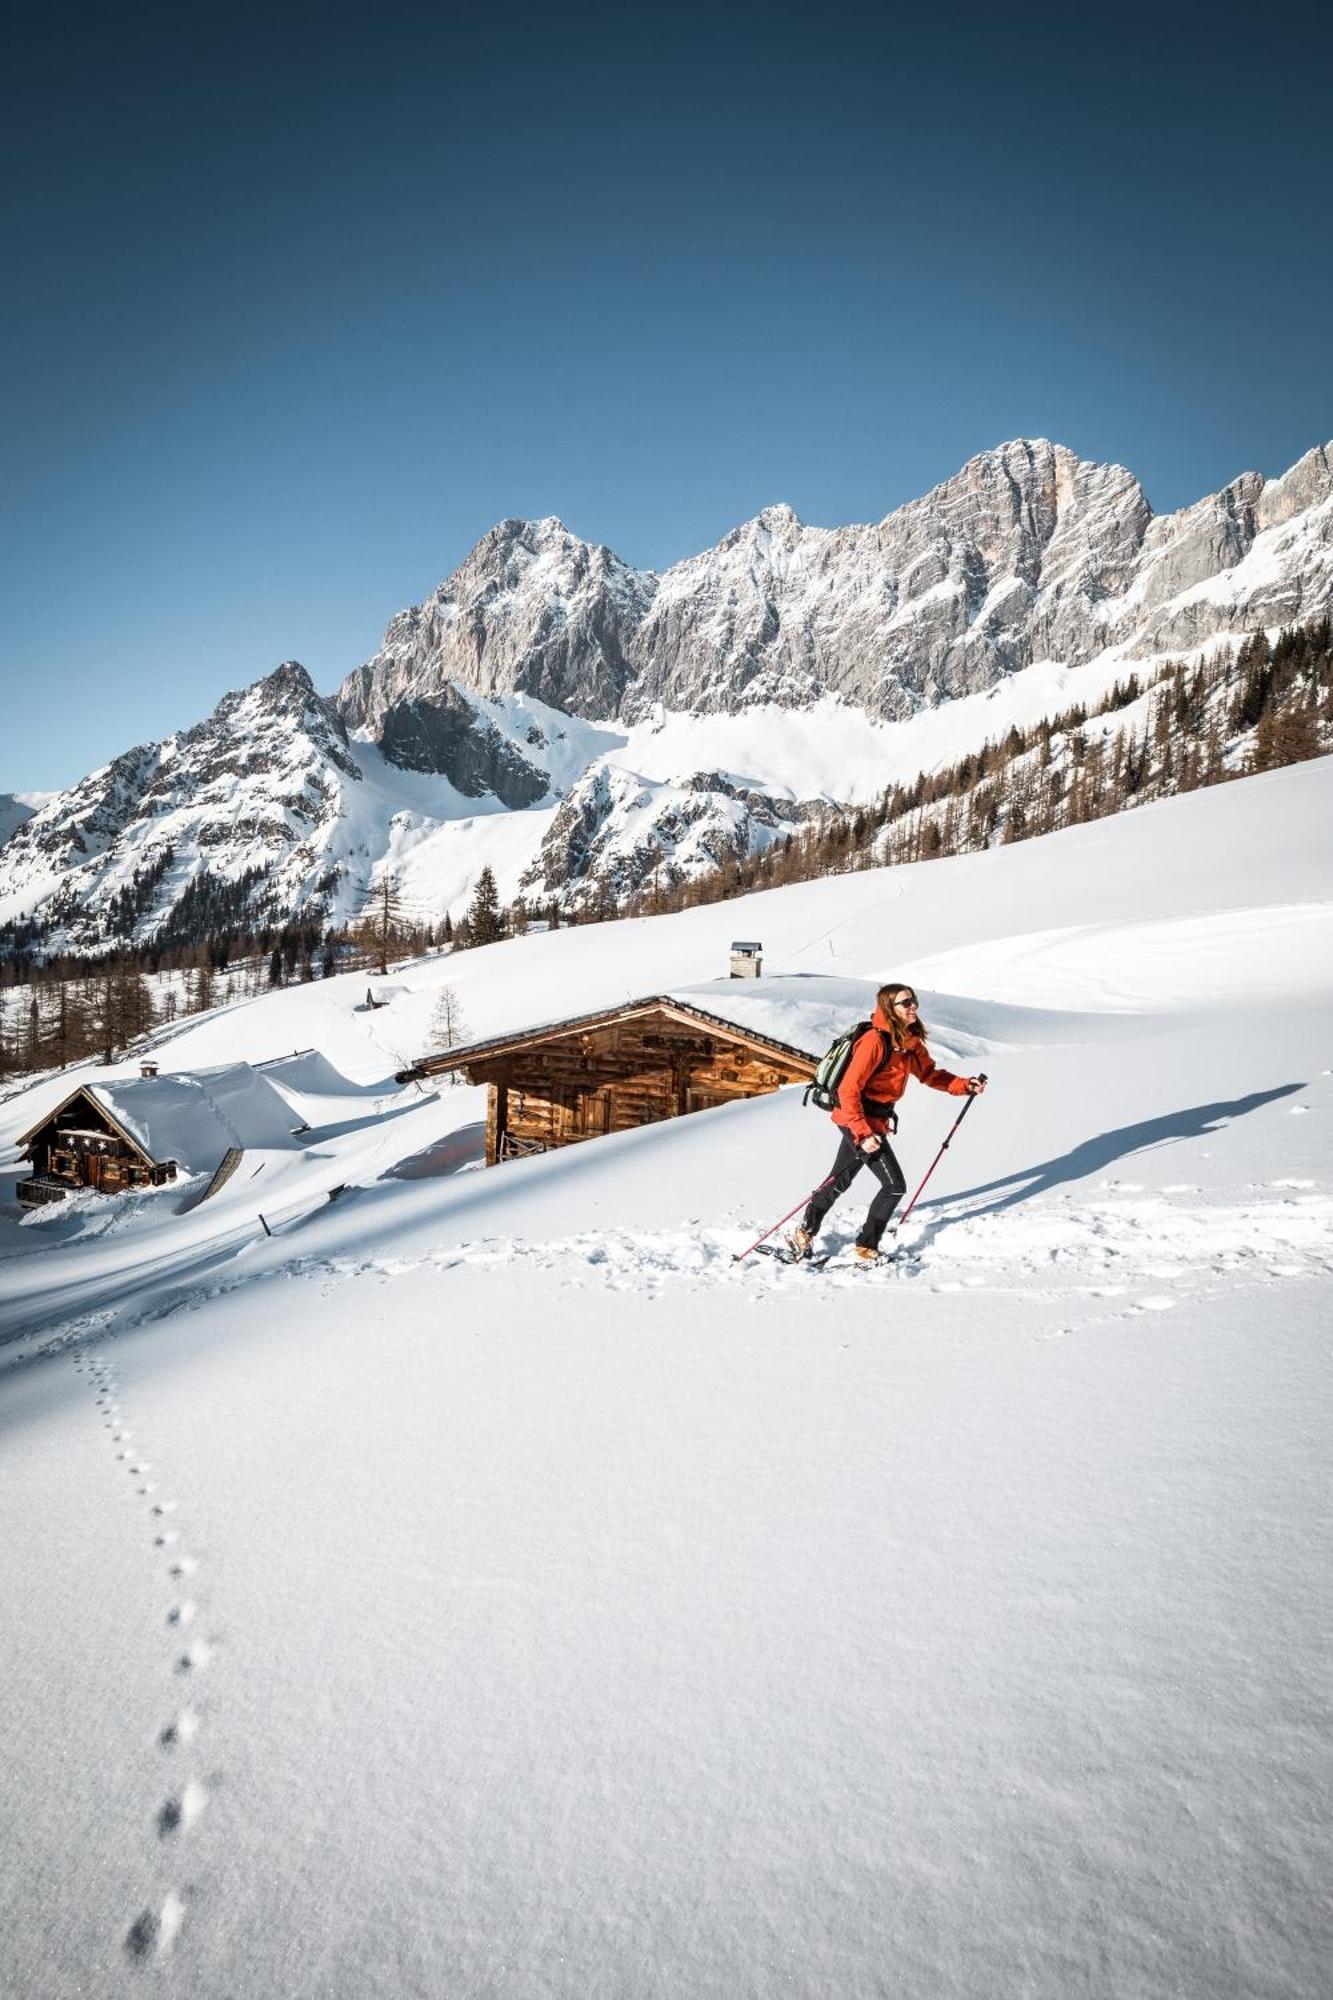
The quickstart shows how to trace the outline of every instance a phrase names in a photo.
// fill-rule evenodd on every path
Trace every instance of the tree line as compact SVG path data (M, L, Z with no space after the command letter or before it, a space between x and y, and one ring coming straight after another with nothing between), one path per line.
M187 936L201 908L217 906L207 883L181 924L177 908L169 925L148 945L124 945L95 957L65 953L45 954L35 935L0 959L0 1077L51 1070L94 1058L110 1064L157 1029L225 1003L344 972L388 973L389 965L442 948L462 950L524 932L533 918L522 904L504 908L489 864L481 869L466 912L458 921L421 922L407 914L396 880L386 873L356 923L336 929L313 923L230 929L196 942ZM120 892L122 915L141 914L166 867L153 864ZM559 925L559 912L545 911L547 923ZM244 909L242 897L230 907Z
M877 802L848 811L835 810L752 854L734 853L707 876L663 884L660 876L619 914L644 915L678 910L833 873L932 860L1032 838L1146 803L1312 758L1333 748L1333 625L1328 620L1285 632L1275 641L1255 634L1237 652L1205 664L1169 663L1147 682L1133 671L1096 704L1076 704L1023 730L1017 727L949 765L888 787Z

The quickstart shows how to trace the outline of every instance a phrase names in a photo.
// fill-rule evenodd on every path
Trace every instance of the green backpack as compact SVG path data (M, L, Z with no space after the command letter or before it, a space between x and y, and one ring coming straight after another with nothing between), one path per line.
M803 1102L829 1113L837 1107L839 1086L850 1062L855 1045L863 1034L870 1032L881 1034L871 1021L861 1020L835 1040L817 1065L813 1079L803 1092Z

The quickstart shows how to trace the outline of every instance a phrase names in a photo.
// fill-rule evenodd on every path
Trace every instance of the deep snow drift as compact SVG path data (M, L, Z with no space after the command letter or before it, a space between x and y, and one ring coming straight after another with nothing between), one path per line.
M1333 918L1329 759L987 855L811 884L667 919L563 931L396 970L371 1012L361 977L287 990L185 1025L157 1050L164 1072L256 1063L309 1133L251 1154L218 1196L191 1206L199 1182L0 1220L0 1490L7 1768L0 1818L0 1990L60 1997L161 1983L194 1995L527 1995L1316 1996L1328 1967L1327 1526ZM889 974L917 981L939 1059L994 1079L907 1227L897 1270L803 1272L732 1254L827 1171L832 1129L790 1093L481 1172L482 1091L395 1086L391 1072L423 1050L439 986L453 985L472 1036L714 979L732 935L764 939L768 979L719 998L807 1039ZM959 1107L914 1089L898 1146L914 1185ZM0 1106L7 1142L70 1089L68 1075ZM868 1195L857 1186L830 1218L829 1242L849 1243Z

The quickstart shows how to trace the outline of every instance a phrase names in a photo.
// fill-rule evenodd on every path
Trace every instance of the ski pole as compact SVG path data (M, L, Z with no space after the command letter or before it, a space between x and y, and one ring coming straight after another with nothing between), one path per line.
M951 1127L943 1143L904 1211L893 1222L890 1233L895 1236L914 1208L925 1186L931 1177L980 1092L970 1094ZM988 1080L985 1073L979 1073L979 1081L984 1084Z
M822 1182L788 1212L743 1251L733 1254L732 1261L740 1261L763 1243L795 1215L807 1206L808 1202L830 1185L835 1178L835 1174L831 1172Z

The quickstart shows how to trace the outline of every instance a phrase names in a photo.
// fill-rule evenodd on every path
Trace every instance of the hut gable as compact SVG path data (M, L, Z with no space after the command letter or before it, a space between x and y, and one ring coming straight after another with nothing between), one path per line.
M765 1031L734 1022L679 995L660 994L458 1048L430 1059L405 1076L460 1070L470 1082L488 1084L487 1164L710 1108L808 1080L815 1067L809 1053Z

